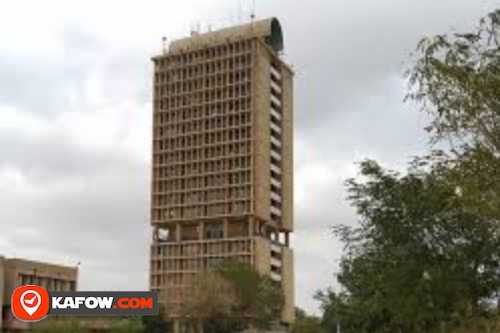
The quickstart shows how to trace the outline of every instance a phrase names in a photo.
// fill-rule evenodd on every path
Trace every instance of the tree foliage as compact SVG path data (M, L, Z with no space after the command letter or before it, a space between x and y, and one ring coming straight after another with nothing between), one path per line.
M269 328L270 324L280 318L284 302L283 294L280 285L273 281L268 276L262 275L248 265L235 261L227 261L218 269L221 273L235 288L239 302L237 313L248 320L252 325L259 329L264 330Z
M487 15L473 31L424 38L418 45L414 66L407 72L410 88L408 99L418 102L431 119L429 130L433 143L445 140L451 143L449 153L433 152L428 156L414 159L404 173L386 170L373 160L361 163L361 177L347 181L349 198L360 219L356 226L336 226L335 233L345 244L345 254L342 259L338 281L342 287L341 293L330 289L316 295L323 308L322 326L329 331L335 331L339 324L343 332L454 333L498 332L498 322L492 309L500 287L500 9Z
M85 333L86 331L83 326L77 319L71 318L61 320L57 320L53 317L51 317L39 322L34 322L31 327L31 332L42 333Z
M143 317L137 316L124 316L122 317L87 317L83 318L79 317L49 317L39 322L33 323L31 330L33 332L44 333L83 333L99 331L101 330L112 333L150 333L158 332L165 333L169 331L163 329L163 330L152 331L148 330L143 321L144 318L152 318L148 316Z
M248 265L234 261L226 261L219 266L199 273L190 284L190 293L183 307L183 318L191 325L193 330L214 333L232 333L244 330L250 326L263 330L269 328L270 324L280 317L283 304L283 296L280 286L275 284L269 277L260 274Z
M173 332L173 327L172 322L168 321L164 319L162 314L164 313L163 309L160 307L159 311L159 315L153 316L143 316L141 319L144 333L169 333Z
M236 309L238 305L238 301L235 289L231 282L224 278L218 270L207 270L199 273L194 278L189 284L190 288L188 295L182 309L182 315L186 324L191 326L193 331L205 331L226 332L229 326L228 322L233 318ZM203 330L203 325L207 326L207 329Z
M415 159L405 174L385 170L372 160L361 163L361 179L350 179L347 184L350 199L360 218L359 224L353 227L345 226L336 227L335 232L346 245L346 254L341 263L341 272L337 278L344 288L342 294L329 291L319 294L325 312L324 325L329 326L342 322L343 332L428 332L463 318L480 316L485 306L500 288L500 226L496 209L491 209L488 194L489 183L474 174L478 155L471 153L456 160L451 160L441 154ZM483 201L475 195L484 192L487 199Z
M320 322L319 318L309 315L303 310L299 308L296 308L295 315L295 321L292 326L291 333L322 333L323 331Z
M409 98L421 103L422 109L432 117L432 123L429 128L434 135L434 139L451 138L459 138L466 142L472 142L495 153L498 157L500 153L500 9L491 13L481 20L477 29L470 32L436 36L422 39L418 46L416 65L408 71L410 87Z
M194 280L190 284L191 288L184 304L183 312L183 316L188 318L190 317L199 319L208 318L219 318L231 316L238 304L237 297L234 286L217 271L213 270L206 270L195 276Z

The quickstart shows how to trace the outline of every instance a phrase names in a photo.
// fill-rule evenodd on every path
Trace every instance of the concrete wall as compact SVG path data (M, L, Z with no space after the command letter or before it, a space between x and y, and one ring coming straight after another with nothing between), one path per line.
M6 305L6 318L3 322L0 316L0 328L6 331L13 331L26 330L30 327L28 323L20 321L15 318L10 310L11 298L14 290L23 285L30 284L41 286L51 291L55 281L66 281L59 286L64 286L64 290L70 290L70 286L76 287L77 283L78 269L75 267L71 267L51 264L21 259L6 259L0 256L0 310ZM22 276L24 276L24 282Z
M281 64L283 95L282 99L283 105L283 110L282 114L283 120L283 136L282 145L283 143L282 183L283 189L282 193L283 203L282 210L283 214L282 219L282 228L287 231L293 231L294 222L293 209L293 176L294 172L293 167L293 129L294 125L293 121L294 117L293 96L293 75L292 73L285 64Z
M255 255L254 262L255 270L261 274L265 275L269 274L270 270L270 244L269 240L259 237L255 237L255 242L254 257Z
M270 82L269 78L270 64L268 52L260 42L254 41L255 52L254 77L253 88L254 92L253 101L253 107L254 141L254 203L255 207L254 212L256 217L265 221L270 221L270 117L269 113L270 107Z
M285 302L282 315L284 322L290 323L294 321L295 317L295 295L294 291L295 287L294 268L294 258L293 251L289 248L283 247L282 259L283 265L282 269L282 273L283 279L282 286L285 298Z
M49 290L51 290L51 286L40 285L41 281L59 280L67 282L68 286L67 290L69 290L69 282L73 283L76 288L76 286L78 271L76 267L72 267L62 266L38 262L20 259L6 259L4 263L4 294L3 303L9 305L11 302L11 296L15 289L23 285L20 275L30 276L32 280L30 283L44 287Z
M293 250L284 246L280 246L282 259L281 286L284 297L284 305L281 320L286 323L292 323L295 318L295 306L294 283L294 261ZM260 274L269 275L271 271L271 242L267 239L259 237L255 237L255 268Z

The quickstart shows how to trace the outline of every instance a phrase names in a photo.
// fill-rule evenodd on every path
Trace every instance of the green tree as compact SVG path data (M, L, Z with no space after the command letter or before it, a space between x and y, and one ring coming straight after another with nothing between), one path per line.
M159 315L153 316L143 316L141 319L144 333L169 333L173 332L173 327L172 322L165 320L162 315L164 311L160 307Z
M408 71L410 90L408 97L420 103L423 111L429 114L432 119L430 130L436 140L446 138L457 139L480 146L499 156L500 150L500 9L491 13L481 20L478 28L470 32L436 36L422 39L418 46L415 65Z
M191 326L191 330L212 333L231 333L242 331L250 326L260 330L268 329L272 323L280 318L283 305L283 297L281 287L268 277L261 275L248 265L234 261L227 261L209 270L200 272L190 283L190 292L183 307L183 317L187 325Z
M191 326L194 331L202 331L205 324L209 326L207 330L224 332L228 323L233 317L238 305L238 300L234 287L219 271L211 269L203 271L197 274L189 284L190 290L182 309L182 316L186 325Z
M122 318L118 318L114 320L112 319L109 320L109 327L108 332L113 333L140 333L144 332L143 324L140 317L126 317Z
M484 333L495 333L500 332L500 319L497 315L485 318L477 318L464 323L452 329L451 333L475 333L479 332Z
M243 320L239 318L235 317L225 317L227 318L211 319L205 321L203 327L203 333L231 333L242 332L248 327L247 323Z
M74 318L65 318L57 320L53 317L49 317L42 321L33 323L31 330L32 332L41 333L85 333L86 331L80 321Z
M266 276L260 274L250 266L237 261L225 261L217 270L231 283L235 290L239 303L237 311L238 316L259 330L265 330L269 329L271 324L280 318L284 302L284 297L280 285Z
M295 322L293 323L291 331L293 333L321 333L322 329L319 318L309 315L303 310L299 308L296 308Z
M361 179L350 179L347 184L350 199L360 218L359 225L335 227L335 233L346 243L346 253L342 260L340 273L338 279L344 288L344 293L325 292L319 295L325 314L323 323L329 331L335 329L332 325L341 324L343 332L429 332L461 318L479 316L484 309L483 303L492 298L500 287L500 236L498 220L487 214L488 204L481 206L476 198L465 196L457 185L457 177L471 173L471 165L465 156L458 160L450 160L440 155L416 159L405 174L385 170L372 160L361 163ZM483 191L485 184L471 181L479 192ZM474 155L466 157L474 161Z
M340 324L343 332L396 332L401 333L440 332L497 332L499 323L492 316L492 301L500 287L500 57L500 9L486 16L474 31L424 38L418 45L415 63L407 73L410 87L408 99L416 101L431 118L429 129L433 143L444 141L450 143L448 153L434 152L429 156L415 159L405 173L384 170L374 160L361 163L361 178L348 180L349 199L361 217L357 226L336 226L335 232L345 244L346 251L342 260L338 280L342 287L342 293L329 290L317 294L324 312L321 324L328 331L335 331Z

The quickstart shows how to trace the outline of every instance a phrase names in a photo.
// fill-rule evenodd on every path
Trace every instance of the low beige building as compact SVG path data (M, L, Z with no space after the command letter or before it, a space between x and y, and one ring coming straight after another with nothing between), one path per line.
M2 311L2 315L0 321L0 327L2 332L13 332L28 329L28 324L20 321L13 317L11 310L11 298L15 289L21 286L28 285L36 285L44 288L50 291L75 291L77 287L78 268L33 261L15 258L9 259L0 256L0 304Z

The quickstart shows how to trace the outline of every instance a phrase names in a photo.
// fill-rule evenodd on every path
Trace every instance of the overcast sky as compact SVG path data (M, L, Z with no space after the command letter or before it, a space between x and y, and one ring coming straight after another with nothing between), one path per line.
M172 39L186 36L194 26L217 28L247 20L252 0L114 1L0 0L0 254L80 266L80 290L134 290L147 288L148 250L150 235L148 220L151 123L151 56L160 52L162 35ZM402 101L405 90L402 71L421 36L473 27L480 17L500 5L498 1L458 0L305 0L256 1L257 18L278 16L284 29L286 59L295 68L295 212L296 304L314 312L318 305L311 299L315 291L334 284L334 273L342 248L328 230L334 224L355 222L356 218L346 202L343 181L356 174L356 161L374 157L388 167L402 168L410 156L425 152L427 139L421 128L426 124L420 115Z

